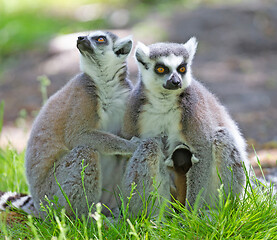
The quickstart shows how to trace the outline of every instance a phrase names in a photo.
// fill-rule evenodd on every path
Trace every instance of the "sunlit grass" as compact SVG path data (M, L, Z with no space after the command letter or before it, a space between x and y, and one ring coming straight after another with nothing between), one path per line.
M276 198L267 194L263 197L258 197L261 193L255 190L253 194L249 195L242 201L234 201L229 198L220 208L214 209L207 211L202 210L202 214L195 212L192 213L178 204L174 205L181 212L172 214L168 216L164 216L162 222L155 218L146 217L130 218L122 218L118 221L111 221L99 212L95 213L88 219L84 218L72 219L67 216L62 209L62 212L51 211L48 217L45 221L29 217L25 220L25 224L21 223L16 223L12 227L3 223L0 224L0 229L5 236L12 239L21 238L44 239L50 239L54 236L60 239L162 239L275 239L277 233L276 206Z
M25 152L19 153L11 147L7 147L6 149L0 149L0 191L14 191L18 192L27 193L28 191L28 187L26 181L24 166L24 158Z

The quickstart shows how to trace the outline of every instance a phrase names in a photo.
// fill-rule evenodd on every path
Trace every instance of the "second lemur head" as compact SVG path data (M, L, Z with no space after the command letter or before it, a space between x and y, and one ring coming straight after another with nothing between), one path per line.
M90 75L94 75L101 72L101 74L107 75L110 74L111 76L124 66L126 66L126 60L132 48L132 40L130 36L124 38L120 38L111 32L97 31L93 32L86 36L79 36L77 42L77 47L79 50L81 56L80 59L80 67L82 71Z
M147 46L139 42L136 48L135 57L138 63L142 82L148 90L152 91L172 93L182 91L190 85L192 76L191 75L191 64L196 51L197 46L197 42L195 37L188 40L185 44L169 43L158 43Z

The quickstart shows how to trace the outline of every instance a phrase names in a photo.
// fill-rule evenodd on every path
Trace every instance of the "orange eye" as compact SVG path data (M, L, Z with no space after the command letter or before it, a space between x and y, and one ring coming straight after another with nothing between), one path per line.
M100 37L96 40L99 42L104 42L106 40L102 37Z
M185 67L181 67L179 70L180 73L185 73L186 69Z
M165 69L162 67L158 67L157 70L158 73L164 73Z

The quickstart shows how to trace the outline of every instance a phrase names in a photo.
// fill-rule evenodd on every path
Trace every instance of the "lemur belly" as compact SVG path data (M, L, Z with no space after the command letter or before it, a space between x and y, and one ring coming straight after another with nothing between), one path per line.
M177 143L181 142L185 143L185 139L181 132L181 109L176 105L175 101L166 102L147 104L144 106L139 119L139 125L140 135L142 138L153 137L161 135L164 135L168 137L168 148L169 152L173 151Z

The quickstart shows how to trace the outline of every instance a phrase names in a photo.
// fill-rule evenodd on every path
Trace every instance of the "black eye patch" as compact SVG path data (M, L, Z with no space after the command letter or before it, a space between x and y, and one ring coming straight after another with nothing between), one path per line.
M183 74L185 74L187 71L187 64L185 63L181 63L183 64L179 65L177 69L178 73Z
M160 75L168 74L169 72L169 68L162 64L156 64L155 68L154 69L155 73L159 74Z

